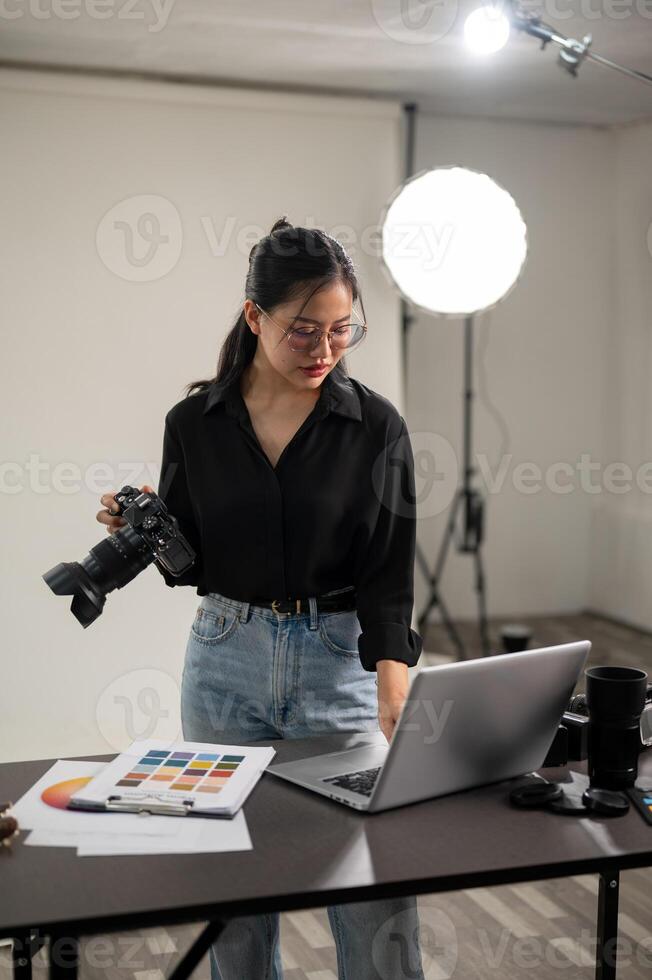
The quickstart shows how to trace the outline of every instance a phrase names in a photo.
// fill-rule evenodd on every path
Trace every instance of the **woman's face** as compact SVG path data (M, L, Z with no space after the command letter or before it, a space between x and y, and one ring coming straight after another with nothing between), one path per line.
M273 318L274 323L249 299L245 300L244 310L248 325L259 338L255 358L263 369L270 367L299 389L305 390L318 388L326 376L345 353L345 350L331 349L326 333L352 320L352 296L350 288L343 282L338 280L313 293L303 309L304 299L300 297L266 312ZM294 326L303 329L312 326L322 330L324 334L316 348L311 351L298 352L291 349L280 327L287 330ZM322 373L311 375L302 369L306 367L324 368ZM292 320L300 312L301 319Z

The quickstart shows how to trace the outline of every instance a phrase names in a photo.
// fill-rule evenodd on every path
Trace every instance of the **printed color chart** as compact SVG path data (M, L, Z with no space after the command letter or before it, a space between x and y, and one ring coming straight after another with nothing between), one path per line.
M211 793L219 793L244 759L244 755L237 755L200 752L171 752L150 750L114 785L122 787L138 787L142 790L153 791L169 791Z

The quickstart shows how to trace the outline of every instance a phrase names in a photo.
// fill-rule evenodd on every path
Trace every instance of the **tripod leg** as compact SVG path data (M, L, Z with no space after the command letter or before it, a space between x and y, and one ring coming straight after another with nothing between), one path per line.
M431 575L420 549L417 546L417 556L429 588L428 600L418 618L419 631L423 634L423 629L426 623L427 616L431 608L439 603L437 584L440 577L450 540L454 531L457 508L461 499L458 491L452 504L450 513L440 547L435 565L435 569Z
M465 648L460 636L455 627L442 600L437 586L440 578L450 542L453 537L457 514L457 510L463 498L462 492L458 491L451 507L450 514L441 544L433 574L429 579L429 595L427 603L418 618L418 624L419 632L423 635L429 611L436 606L440 608L443 622L452 641L457 650L459 659L466 659Z
M483 656L491 656L490 644L486 611L485 580L480 547L479 544L475 551L474 556L476 575L476 590L478 594L479 620L481 641Z
M462 640L457 630L439 593L437 593L437 601L441 612L442 620L453 643L457 647L458 659L462 660L466 660L466 651Z
M458 490L451 506L449 517L440 548L431 581L433 585L436 585L441 576L447 555L449 544L453 537L457 518L457 511L464 498L464 494L463 490Z

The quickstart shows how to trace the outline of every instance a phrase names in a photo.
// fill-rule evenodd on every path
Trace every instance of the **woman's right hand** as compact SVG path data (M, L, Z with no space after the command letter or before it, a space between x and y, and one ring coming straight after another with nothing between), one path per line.
M122 517L117 515L118 505L114 499L115 495L118 491L111 491L101 496L100 500L106 509L100 511L95 515L98 522L107 526L107 532L112 533L127 523ZM139 489L143 492L155 492L153 487L149 485L144 485Z

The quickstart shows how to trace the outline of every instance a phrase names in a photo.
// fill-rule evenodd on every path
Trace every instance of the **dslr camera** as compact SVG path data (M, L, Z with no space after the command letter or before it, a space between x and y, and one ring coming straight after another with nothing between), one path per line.
M118 515L128 523L95 546L81 562L64 562L58 564L41 576L56 595L72 595L71 611L85 629L101 614L108 593L124 586L155 560L174 577L178 577L193 564L196 554L179 530L177 519L170 514L161 499L153 492L143 492L126 484L113 497L119 507Z

